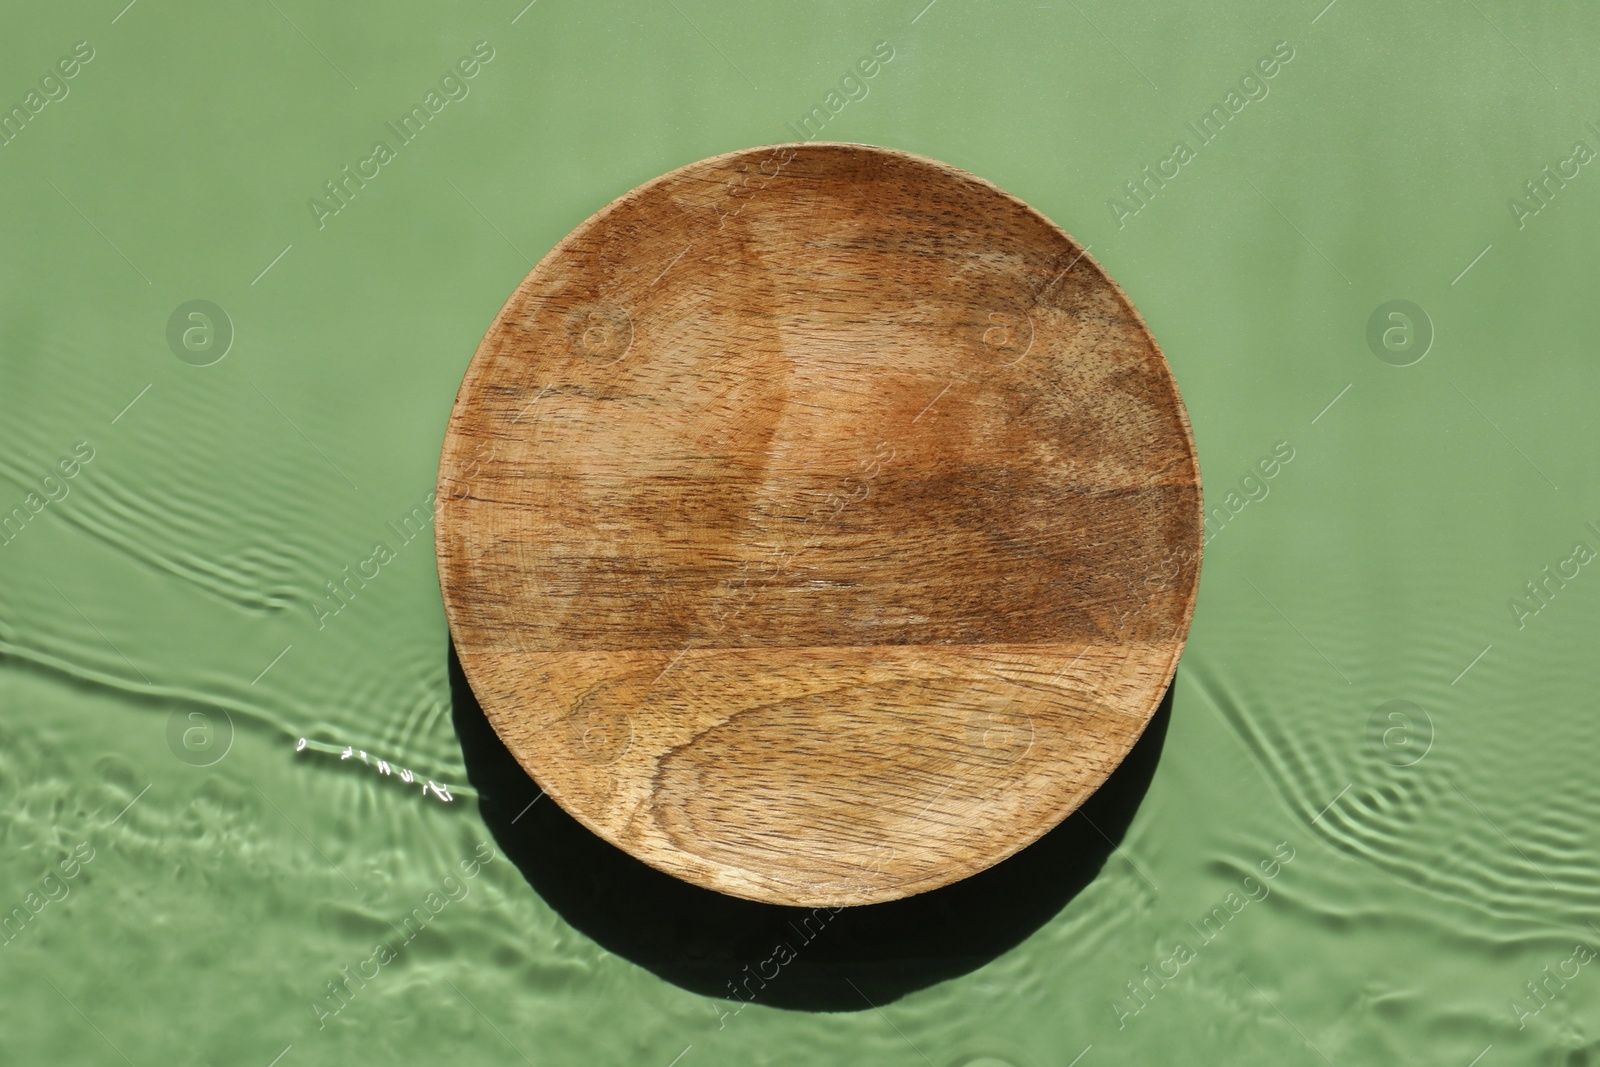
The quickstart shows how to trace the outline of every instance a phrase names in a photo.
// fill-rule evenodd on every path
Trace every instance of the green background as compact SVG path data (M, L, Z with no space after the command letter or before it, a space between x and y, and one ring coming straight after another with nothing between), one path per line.
M0 911L21 907L80 842L94 857L0 949L0 1062L157 1064L468 1063L810 1064L1575 1064L1600 1062L1600 967L1574 963L1575 945L1600 945L1594 649L1600 583L1574 546L1600 547L1594 468L1596 166L1583 165L1520 224L1507 201L1600 136L1600 10L1498 1L1172 4L907 2L740 5L699 0L207 5L114 1L12 7L0 38L0 107L11 109L81 40L95 55L0 153L0 515L19 505L32 517L0 549ZM1281 441L1295 451L1269 488L1214 530L1161 766L1120 850L1083 892L1024 944L970 973L873 1010L827 1015L753 1005L719 1029L716 1002L664 982L567 926L500 856L335 1018L320 1026L312 1003L487 838L451 723L445 628L428 536L400 546L389 524L427 504L448 408L479 336L531 263L592 212L639 183L699 157L779 140L882 40L895 56L823 134L949 161L1018 194L1083 241L1145 314L1183 389L1213 507ZM482 40L494 58L321 229L307 205ZM1122 226L1108 203L1284 40L1295 58ZM1127 989L1283 842L1295 859L1134 1016ZM168 316L195 298L222 306L235 336L221 361L197 368L168 347ZM1434 338L1421 362L1394 367L1368 344L1368 317L1401 298L1421 307ZM319 591L383 540L397 552L354 601L318 629ZM94 457L63 482L40 481L82 441ZM395 775L339 759L345 744L390 761ZM1523 586L1567 562L1567 577L1533 601Z

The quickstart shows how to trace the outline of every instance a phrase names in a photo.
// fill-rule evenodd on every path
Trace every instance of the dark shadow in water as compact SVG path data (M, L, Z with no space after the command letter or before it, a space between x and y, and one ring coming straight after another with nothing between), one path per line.
M694 993L730 1000L724 1011L738 1011L737 1000L810 1011L854 1011L891 1002L904 994L974 970L1017 945L1048 921L1095 877L1121 840L1153 776L1171 713L1170 687L1144 734L1123 763L1083 807L1030 847L990 869L944 888L893 902L841 909L837 914L747 901L688 884L634 858L597 837L546 797L500 741L471 691L452 647L449 660L454 720L470 781L479 792L481 814L500 847L534 888L566 921L607 949Z

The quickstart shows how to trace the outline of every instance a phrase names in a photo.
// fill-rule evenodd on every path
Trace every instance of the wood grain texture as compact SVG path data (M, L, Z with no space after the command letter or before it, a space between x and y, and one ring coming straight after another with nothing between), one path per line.
M1193 611L1203 531L1199 476L1188 420L1165 360L1130 301L1073 239L1021 201L955 168L893 150L812 142L753 149L697 162L632 190L578 227L535 267L499 313L470 365L450 419L440 467L435 541L449 625L466 675L502 740L551 797L598 835L666 872L738 897L814 907L875 903L939 887L988 867L1035 840L1077 807L1121 761L1154 711L1173 673Z

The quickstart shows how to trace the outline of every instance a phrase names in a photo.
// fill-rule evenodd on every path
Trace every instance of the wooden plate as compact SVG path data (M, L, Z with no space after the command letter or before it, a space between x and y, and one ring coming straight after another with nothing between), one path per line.
M472 359L449 422L438 483L437 557L450 628L466 675L500 737L547 793L596 834L660 869L723 893L785 905L838 906L885 901L942 886L1001 861L1060 822L1109 775L1140 734L1172 677L1193 610L1203 533L1198 467L1186 414L1165 360L1135 308L1076 241L1020 200L958 169L900 152L858 145L811 143L746 150L697 162L642 185L589 218L543 258L507 301Z

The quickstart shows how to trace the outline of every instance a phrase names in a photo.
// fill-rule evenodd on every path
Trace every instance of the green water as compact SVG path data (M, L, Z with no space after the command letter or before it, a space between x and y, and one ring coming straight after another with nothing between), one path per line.
M0 1062L178 1064L462 1063L907 1064L1059 1067L1115 1063L1576 1064L1600 1062L1600 867L1594 705L1600 499L1595 490L1593 236L1600 219L1600 77L1591 61L1600 15L1580 4L1221 3L1143 12L1101 2L716 5L709 2L173 5L116 0L9 9L0 38L0 108L22 107L0 146L0 515L17 514L0 547L0 908L17 918L0 938ZM569 924L517 869L486 826L453 721L444 624L425 516L448 407L479 336L534 260L604 202L663 171L721 151L783 140L819 105L824 137L900 147L966 168L1023 197L1086 243L1146 315L1184 390L1216 519L1160 763L1117 852L1019 944L888 1002L827 1014L782 1006L782 979L747 1008L668 980ZM1003 897L903 933L931 957L1007 906ZM323 586L357 570L370 577L346 604ZM840 81L874 53L891 55L868 79ZM1293 454L1266 482L1250 473L1281 449ZM415 104L428 120L395 132Z

